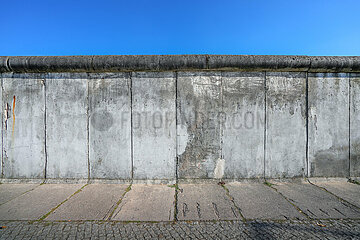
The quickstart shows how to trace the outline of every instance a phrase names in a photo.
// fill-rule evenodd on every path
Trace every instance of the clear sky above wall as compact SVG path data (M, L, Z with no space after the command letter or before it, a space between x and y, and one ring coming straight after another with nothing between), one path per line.
M30 0L18 1L0 0L1 12L0 55L92 55L123 54L246 54L333 55L360 55L360 0L308 0L294 1L246 0L242 1L212 0L197 1L193 0L165 0L161 1L151 0L128 1L104 0L99 1L85 0L63 0L59 1L45 0Z

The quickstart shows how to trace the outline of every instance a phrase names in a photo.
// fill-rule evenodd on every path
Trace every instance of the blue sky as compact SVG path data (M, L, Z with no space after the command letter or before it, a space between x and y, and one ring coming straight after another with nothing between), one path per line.
M307 0L295 1L247 0L242 1L212 0L201 1L175 0L159 1L141 0L113 1L107 0L95 1L71 0L47 1L28 0L18 1L0 0L1 12L0 55L71 55L146 54L249 54L302 55L360 55L360 0Z

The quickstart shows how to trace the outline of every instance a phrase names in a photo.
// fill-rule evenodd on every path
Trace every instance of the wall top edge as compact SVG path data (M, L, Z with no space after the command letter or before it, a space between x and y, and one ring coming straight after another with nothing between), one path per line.
M209 71L213 70L226 71L296 71L319 72L360 72L360 56L313 56L279 55L99 55L95 56L0 56L0 72L34 73L49 72L118 72L141 71Z

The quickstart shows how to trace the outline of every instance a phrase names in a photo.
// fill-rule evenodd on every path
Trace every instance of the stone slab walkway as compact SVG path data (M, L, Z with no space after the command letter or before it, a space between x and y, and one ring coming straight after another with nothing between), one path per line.
M360 238L360 185L343 180L325 181L298 181L288 182L271 181L263 183L255 182L208 183L171 185L121 184L18 184L6 183L0 184L0 225L6 226L0 230L0 239L31 238L85 238L90 234L98 237L113 238L127 236L139 238L155 237L168 239L181 237L201 239L210 238L241 238L246 239L267 236L271 238Z

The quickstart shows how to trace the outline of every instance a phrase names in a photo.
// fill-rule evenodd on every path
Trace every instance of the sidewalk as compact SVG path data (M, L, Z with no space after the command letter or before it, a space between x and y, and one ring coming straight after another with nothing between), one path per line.
M33 223L33 227L48 223L75 222L83 224L89 221L102 222L116 224L134 222L131 224L155 224L160 221L165 227L167 223L186 224L195 221L201 224L220 223L226 221L241 224L256 222L270 222L274 224L303 222L315 225L322 226L321 222L329 222L348 225L355 224L356 230L353 234L359 234L360 220L360 185L350 183L345 179L326 181L313 179L309 181L278 182L274 181L264 183L256 182L242 182L219 184L215 183L164 185L126 184L11 184L0 184L0 223L11 226L16 225L13 221L23 221ZM8 231L8 228L0 230L0 236Z

